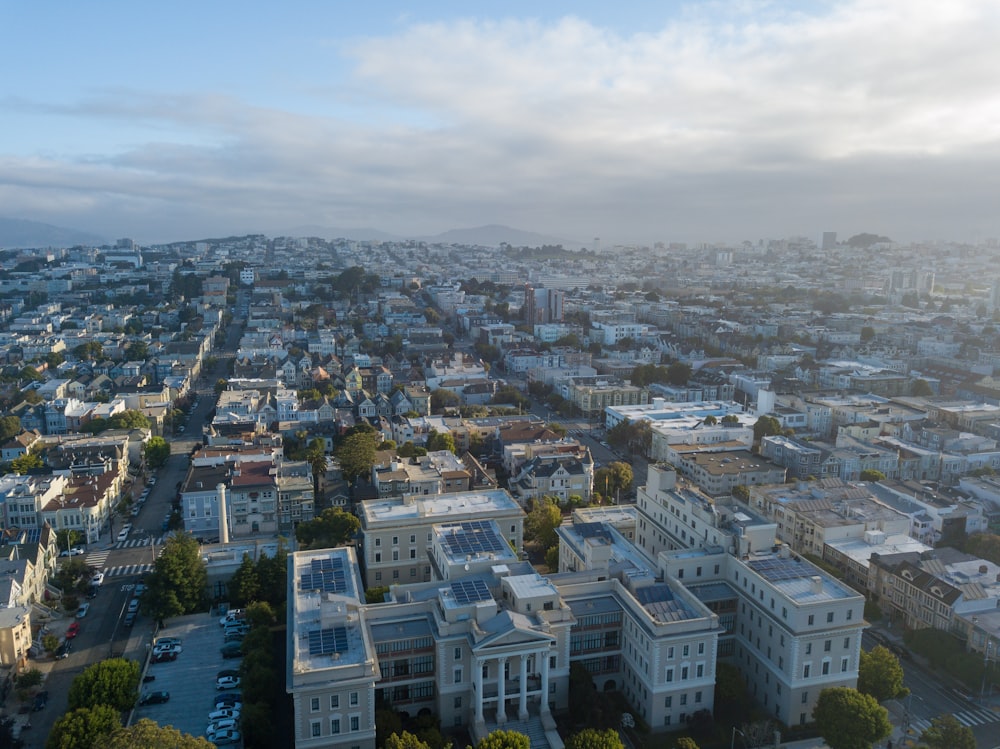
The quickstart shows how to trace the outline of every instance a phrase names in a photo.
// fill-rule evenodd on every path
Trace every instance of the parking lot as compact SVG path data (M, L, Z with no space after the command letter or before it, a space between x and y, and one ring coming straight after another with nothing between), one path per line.
M219 692L216 687L216 678L219 671L239 668L240 659L223 659L220 651L224 638L218 615L198 614L169 621L169 625L158 632L157 639L167 637L181 639L182 651L174 662L149 663L145 675L155 677L153 681L142 684L142 692L167 691L170 696L167 702L160 704L141 705L136 708L133 719L148 718L162 725L171 725L183 732L196 736L204 736L209 714L214 708L215 699Z

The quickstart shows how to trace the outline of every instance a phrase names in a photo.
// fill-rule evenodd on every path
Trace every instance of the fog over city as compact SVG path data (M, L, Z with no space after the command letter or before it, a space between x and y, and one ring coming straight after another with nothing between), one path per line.
M858 0L815 3L746 2L598 4L513 2L491 7L450 3L356 5L299 3L287 8L255 3L178 3L144 7L23 3L7 10L0 59L9 73L0 85L6 131L0 149L0 215L148 242L251 232L292 232L298 227L373 228L399 236L429 235L460 227L500 224L581 242L730 241L835 230L843 236L869 230L901 241L944 238L972 242L997 235L996 199L1000 166L996 36L1000 5L967 0L944 3Z

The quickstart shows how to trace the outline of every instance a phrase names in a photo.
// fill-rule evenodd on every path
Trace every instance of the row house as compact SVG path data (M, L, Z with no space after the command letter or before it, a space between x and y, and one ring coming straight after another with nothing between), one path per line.
M75 531L81 534L85 543L90 544L99 541L102 531L106 529L110 532L110 519L115 506L124 495L124 484L120 475L109 471L95 475L82 475L71 478L67 483L61 495L50 500L40 510L41 521L57 531Z
M422 456L403 459L391 453L388 460L374 465L371 474L372 484L380 498L396 496L442 494L473 490L473 476L462 461L450 451L445 450L428 453Z
M43 525L40 515L41 510L52 500L62 496L68 483L68 477L61 475L23 475L8 474L0 477L0 500L3 504L3 529L41 529Z
M581 497L586 503L592 497L594 486L594 462L586 448L582 457L559 455L537 455L523 464L515 475L512 475L509 484L512 495L523 505L546 496L555 497L562 503L568 502L571 497Z

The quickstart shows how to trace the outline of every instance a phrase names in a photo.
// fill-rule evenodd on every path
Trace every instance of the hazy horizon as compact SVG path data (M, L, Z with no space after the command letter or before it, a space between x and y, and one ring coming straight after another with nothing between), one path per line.
M735 241L794 235L877 233L902 241L945 238L964 242L1000 235L996 210L999 123L995 77L1000 6L964 0L947 3L857 2L639 2L613 7L595 3L506 3L501 10L448 2L343 7L314 1L279 7L256 2L176 3L168 6L21 4L7 10L2 56L8 70L0 94L8 118L0 154L0 214L111 236L131 236L143 243L276 231L304 225L373 229L402 236L433 235L453 229L495 224L580 242Z

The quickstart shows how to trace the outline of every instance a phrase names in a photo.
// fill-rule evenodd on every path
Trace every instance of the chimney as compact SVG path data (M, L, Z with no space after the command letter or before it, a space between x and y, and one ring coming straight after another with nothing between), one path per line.
M229 544L228 518L226 484L220 483L215 487L218 495L219 511L219 538L221 544Z
M822 577L817 575L811 577L811 592L815 594L821 594L823 589Z

